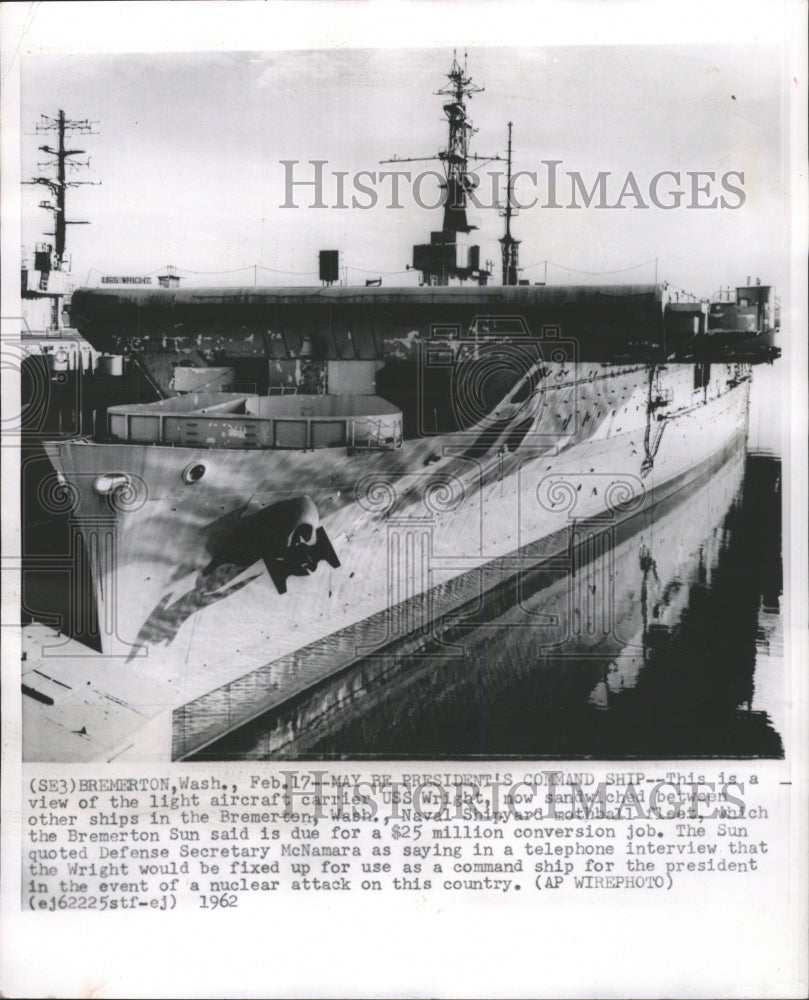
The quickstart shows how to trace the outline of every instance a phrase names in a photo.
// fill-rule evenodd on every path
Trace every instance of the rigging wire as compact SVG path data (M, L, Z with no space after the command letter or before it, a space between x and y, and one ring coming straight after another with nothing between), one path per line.
M377 269L373 270L356 267L352 265L347 265L347 271L354 271L367 274L386 275L392 275L405 274L413 270L413 268L409 268L393 271L381 271Z
M522 267L521 270L528 270L532 268L544 265L549 265L555 267L574 273L584 274L593 276L622 273L648 266L656 263L657 258L653 258L645 262L623 268L617 269L594 271L573 268L548 260L539 261Z

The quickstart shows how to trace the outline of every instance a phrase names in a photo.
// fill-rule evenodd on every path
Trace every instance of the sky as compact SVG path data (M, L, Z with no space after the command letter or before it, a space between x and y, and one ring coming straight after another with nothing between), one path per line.
M75 285L97 283L101 275L154 275L169 263L180 269L186 284L317 284L317 250L340 249L343 278L353 285L378 276L387 285L415 284L410 250L441 225L441 210L419 207L404 180L398 208L390 207L390 182L376 182L379 201L373 208L350 207L355 173L393 168L379 162L392 156L434 155L446 142L446 125L439 95L454 54L450 47L358 49L27 55L21 61L22 177L41 175L38 146L53 139L34 134L40 114L93 120L98 134L77 137L91 164L70 177L95 184L70 189L68 217L92 222L67 229ZM479 155L505 154L507 121L513 121L514 170L538 172L519 181L514 192L523 203L539 194L540 204L519 212L513 224L525 280L550 282L667 280L702 297L752 276L783 287L788 271L789 229L783 100L786 70L781 49L772 43L466 47L461 29L456 46L476 84L485 88L467 106L476 130L470 148ZM589 190L606 170L606 204L615 204L630 171L648 208L639 208L631 192L617 208L547 208L546 160L559 160L559 203L570 204L570 172L578 172ZM496 281L503 222L495 208L474 209L482 258L494 260ZM313 179L311 160L324 160L324 208L312 207L312 188L296 187L292 197L299 207L285 207L286 160L298 160L293 179ZM26 186L23 192L23 244L32 245L49 226L49 214L37 207L45 189ZM678 172L685 195L679 208L668 210L650 204L649 182L660 170ZM688 171L713 171L717 178L700 202L724 196L729 208L693 208ZM334 172L345 171L348 208L340 208ZM420 188L425 204L439 197L434 179ZM400 164L397 170L437 170L439 163ZM722 189L720 178L733 170L732 182L745 196ZM667 176L660 181L661 201L676 184ZM483 175L487 201L492 179ZM495 161L483 171L504 169Z

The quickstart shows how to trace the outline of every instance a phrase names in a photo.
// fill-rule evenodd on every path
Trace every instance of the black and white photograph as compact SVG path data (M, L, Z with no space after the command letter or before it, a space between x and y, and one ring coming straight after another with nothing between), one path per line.
M92 2L0 4L2 237L2 776L0 990L4 996L179 997L782 998L807 996L807 766L807 6L799 0L538 0L334 0Z
M482 758L783 757L785 680L782 641L781 448L789 314L783 50L773 44L628 46L464 46L451 48L117 54L75 57L22 58L22 501L23 759L33 761Z

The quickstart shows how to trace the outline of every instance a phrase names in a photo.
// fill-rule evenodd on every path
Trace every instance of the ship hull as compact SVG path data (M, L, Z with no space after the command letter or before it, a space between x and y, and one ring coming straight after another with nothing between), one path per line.
M398 642L395 655L369 658L336 670L297 696L271 706L252 724L237 726L230 736L209 746L200 756L206 759L266 759L353 750L384 757L428 756L538 753L579 756L599 743L598 720L583 744L581 730L568 726L584 704L606 712L625 691L635 688L653 666L656 653L665 651L688 606L694 579L708 585L726 539L724 522L743 485L746 451L731 440L687 486L666 488L667 495L620 523L578 523L565 558L538 564L495 586L434 628L429 641L410 657ZM230 731L235 700L229 688L222 688L177 713L175 747L182 754L185 740ZM517 720L528 714L535 724L519 734L510 726L498 734L495 719L508 717L510 704ZM735 700L740 704L750 698L752 670L735 678ZM539 697L519 703L532 683ZM427 742L414 742L412 726L418 726ZM694 673L695 664L683 664L685 677Z
M89 556L104 654L124 658L133 668L171 678L175 705L183 705L275 661L307 678L307 650L335 634L349 633L353 649L340 654L360 658L384 649L395 637L430 637L432 623L506 578L566 551L577 524L617 522L679 490L736 451L746 438L749 374L737 365L712 366L711 376L695 385L694 365L577 366L548 368L543 383L526 400L498 408L487 420L462 433L409 440L396 451L355 455L337 448L309 452L58 442L46 446ZM272 571L273 512L303 497L312 501L333 554L279 584ZM125 475L129 486L113 498L98 493L99 476ZM185 482L184 471L204 465L201 481ZM265 678L268 689L279 682L270 672ZM257 704L268 692L256 689Z

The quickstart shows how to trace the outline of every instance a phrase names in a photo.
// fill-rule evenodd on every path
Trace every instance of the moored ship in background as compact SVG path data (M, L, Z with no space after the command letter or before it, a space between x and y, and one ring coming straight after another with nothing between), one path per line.
M53 484L82 535L90 564L103 654L116 659L118 670L154 683L144 714L171 713L171 757L186 757L277 704L364 661L428 641L437 626L527 569L566 557L576 531L617 525L719 472L745 448L752 365L775 359L776 306L773 287L749 282L715 302L683 300L668 285L528 286L519 282L518 244L507 223L503 240L503 287L492 287L476 246L461 254L457 236L470 233L466 213L470 77L456 61L449 73L444 228L414 250L413 266L422 275L422 288L335 288L336 261L321 257L323 288L241 289L77 290L71 302L71 319L96 351L131 356L163 399L110 406L93 436L44 443L54 470ZM93 706L81 728L62 727L66 750L93 727ZM58 701L74 703L82 697L71 681ZM509 138L507 205L512 193ZM451 288L453 278L473 283Z
M91 122L84 120L70 120L61 109L54 118L42 115L36 127L37 134L55 133L55 148L46 144L38 147L49 159L38 165L40 169L48 168L54 172L37 176L25 183L47 188L49 197L39 202L39 207L53 215L52 243L38 243L33 250L23 251L20 288L22 312L21 346L24 358L35 363L40 358L40 367L46 375L62 376L61 383L66 382L65 372L94 372L99 354L66 321L66 309L72 289L69 262L66 250L67 225L83 225L87 222L67 219L66 204L67 188L91 182L68 179L69 171L83 165L74 158L85 150L67 148L69 136L73 133L93 134ZM40 404L43 393L33 392L31 400L24 403L28 406Z
M36 126L36 134L55 134L55 144L37 147L49 158L37 166L45 172L25 182L29 185L46 187L49 196L37 206L53 216L53 229L46 234L53 240L22 248L20 286L21 324L19 344L21 380L21 429L24 447L36 444L42 435L73 435L92 429L93 415L98 409L103 413L112 399L125 397L158 398L144 390L144 374L118 354L96 350L70 322L70 304L74 286L66 240L67 226L89 224L83 220L67 219L67 189L95 182L72 179L73 170L90 164L75 159L86 151L69 147L72 134L93 134L93 123L85 119L70 119L61 108L54 117L43 115Z

